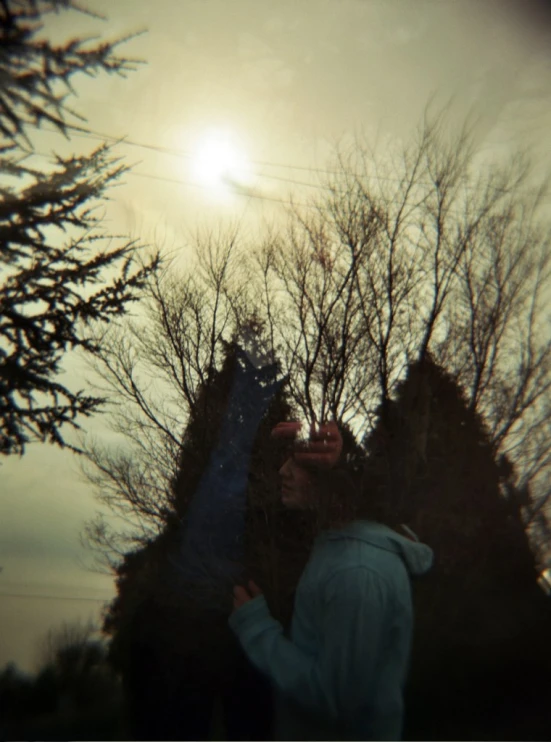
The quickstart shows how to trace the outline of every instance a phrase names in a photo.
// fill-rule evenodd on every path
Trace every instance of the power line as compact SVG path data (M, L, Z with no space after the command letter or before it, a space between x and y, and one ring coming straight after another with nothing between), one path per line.
M290 201L285 199L253 193L248 190L245 189L241 190L234 190L231 194L249 199L251 198L289 205L315 209L315 210L330 211L330 210L317 204L294 201ZM205 190L211 190L210 186L181 179L162 176L146 173L141 173L130 169L124 174L134 177L139 177L191 187L198 188ZM278 180L324 189L334 192L332 188L325 186L317 186L290 179L282 178L275 176L261 176L270 178L272 177ZM51 156L39 151L33 151L29 156L40 156L45 158L52 164L59 164ZM394 199L388 199L395 203L401 203Z
M156 180L209 190L211 188L205 185L191 182L175 178L169 178L165 176L158 176L151 174L136 172L129 170L126 174L133 176ZM233 195L235 195L247 198L253 198L261 200L266 200L289 205L293 203L287 200L253 193L246 191L232 191ZM312 205L304 203L295 203L294 205L306 207L312 207Z
M149 149L163 153L181 157L188 159L193 159L193 155L189 153L184 153L179 150L173 149L147 144L143 144L104 135L98 135L86 136L78 132L75 136L103 141L108 140L114 143L123 144ZM289 183L300 186L324 190L333 191L332 187L321 184L311 183L304 181L263 173L257 173L258 176L266 179ZM37 154L46 157L51 156L35 151L29 154ZM250 160L254 164L263 164L258 161ZM279 167L295 167L288 165L282 165ZM50 132L55 130L45 126ZM196 187L205 187L197 183ZM328 172L334 172L338 175L337 171L325 171ZM309 168L304 167L303 170L309 170ZM312 168L312 172L317 171ZM325 172L321 170L318 172Z
M113 143L121 144L178 156L185 159L193 159L195 155L185 150L147 143L139 142L123 137L117 137L92 130L82 129L79 127L71 127L71 135L78 137L90 139L98 141L109 141ZM317 168L306 166L301 166L285 163L277 163L269 161L257 160L251 160L249 161L254 164L263 166L297 170L307 172L316 172L326 174L340 175L342 171L321 168ZM43 128L50 131L58 133L58 129L51 127L44 126ZM264 177L270 177L275 178L276 176L265 175ZM399 180L397 179L387 179L390 180Z
M130 169L124 174L126 175L167 182L190 187L199 188L205 190L210 190L210 186L181 179L138 172ZM307 208L318 208L317 206L310 204L298 202L292 202L288 200L260 194L256 194L246 189L240 190L236 190L232 191L233 195L261 200L270 201L283 204L301 206ZM52 164L59 164L50 155L37 151L33 151L29 156L39 156L45 158ZM317 187L313 185L274 176L277 180L281 180L289 182L294 182L300 185L311 185L311 187Z
M168 148L142 143L135 142L97 133L88 133L77 130L76 136L94 139L109 140L116 143L122 143L186 157L192 157L192 155ZM297 202L271 196L256 194L246 189L232 191L233 195L249 199L254 199L272 202L324 211L331 211L327 208L313 203ZM181 179L136 172L130 169L126 174L135 177L139 177L191 187L209 190L210 186ZM335 189L328 186L312 184L283 177L260 174L260 177L268 178L314 188L323 189L335 193ZM300 169L315 172L338 172L333 171L280 164L280 166ZM34 151L27 153L31 156L36 155L41 156L47 159L53 164L58 164L51 156L41 152ZM365 177L378 180L386 180L396 182L403 182L398 178L387 178L380 176L373 176L365 175ZM402 204L398 199L387 199L395 204ZM496 188L496 190L506 192L506 189ZM416 185L431 185L427 183L419 183ZM262 164L257 161L251 160L251 162ZM57 130L44 127L52 131ZM346 190L339 192L345 194ZM475 186L469 186L472 190Z
M180 157L184 159L194 159L194 154L184 150L139 142L123 137L117 137L92 130L86 130L75 126L71 131L74 136L99 141L109 141L115 144L122 144ZM343 171L326 168L317 168L309 166L300 166L287 163L278 163L267 161L250 159L251 164L284 169L291 169L306 172L343 176ZM332 191L332 187L321 184L315 184L263 173L259 173L260 177L291 183L304 186ZM373 180L402 183L403 179L384 176L363 174L362 177ZM44 128L53 132L59 132L54 128L45 126ZM419 185L432 185L429 183L419 183Z
M35 599L50 599L55 600L78 601L85 601L102 602L104 603L113 600L115 596L108 598L95 598L90 596L78 597L61 596L17 593L12 593L0 592L0 597L24 598Z
M233 190L232 194L243 198L252 199L252 198L264 201L270 201L287 205L313 209L317 211L321 211L331 213L331 209L314 203L308 203L288 200L264 195L256 194L246 190ZM210 190L210 186L192 182L176 178L171 178L164 176L158 176L153 174L136 172L130 169L124 174L134 177L138 177L176 184L184 186ZM41 156L48 160L51 164L59 164L51 156L41 152L36 151L28 154ZM400 206L402 202L396 199L387 198L387 200ZM347 191L341 191L343 195ZM458 215L459 211L453 212Z
M184 150L131 140L125 137L117 137L89 129L83 129L79 127L70 127L72 135L82 138L125 145L180 157L186 159L194 159L194 154ZM304 172L317 173L342 176L344 171L325 168L317 168L309 166L300 166L287 163L279 163L268 161L249 159L251 163L262 166L296 170ZM322 184L308 183L304 181L263 173L257 173L260 177L312 188L334 192L333 187ZM369 180L404 183L404 179L364 173L360 176ZM285 201L266 196L257 195L252 197L266 200L279 201L283 203L290 203ZM430 187L434 186L434 183L420 181L417 185ZM45 126L42 128L55 133L59 133L58 129L51 127ZM196 187L208 187L198 184L184 183ZM496 187L496 191L506 192L508 189ZM476 186L471 185L467 189L475 190ZM296 204L309 207L309 204ZM150 177L161 177L159 176L145 176Z

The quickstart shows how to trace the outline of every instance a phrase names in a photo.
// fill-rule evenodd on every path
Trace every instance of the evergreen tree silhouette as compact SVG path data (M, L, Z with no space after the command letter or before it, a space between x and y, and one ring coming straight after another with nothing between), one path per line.
M129 722L134 738L207 739L215 697L225 703L227 735L235 739L263 739L268 737L271 720L271 696L268 684L250 665L227 624L232 602L231 594L227 595L227 610L205 610L191 590L181 590L181 584L171 580L166 561L177 547L182 520L185 526L188 509L217 440L231 385L236 345L226 344L224 363L219 371L210 371L206 384L199 390L182 442L179 473L172 486L173 518L161 535L145 548L127 555L118 570L118 595L105 618L104 630L113 636L110 658L125 679ZM249 477L246 528L246 572L261 584L274 612L290 615L290 608L283 609L281 596L276 592L280 583L274 564L277 554L269 548L259 552L259 543L265 538L255 525L262 519L272 524L280 505L274 480L280 453L270 436L272 427L291 412L283 391L275 396L259 427L254 446ZM292 587L286 590L287 603L292 603Z
M514 469L509 462L497 463L481 418L470 410L456 381L428 355L409 366L407 376L397 389L396 397L381 407L377 427L365 441L369 462L364 481L364 497L369 498L371 480L373 499L378 503L379 519L393 525L401 521L408 523L423 541L435 549L434 569L414 585L415 625L413 654L406 701L407 718L405 739L534 739L550 730L549 720L526 712L526 698L537 708L536 699L543 699L549 686L550 654L544 639L551 618L550 603L538 587L536 563L521 517L526 497L513 486Z

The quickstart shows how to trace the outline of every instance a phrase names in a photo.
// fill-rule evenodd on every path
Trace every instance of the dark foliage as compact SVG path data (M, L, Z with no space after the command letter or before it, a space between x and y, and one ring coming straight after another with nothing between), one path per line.
M113 664L122 675L126 692L128 724L133 739L208 739L215 700L222 705L226 732L229 739L266 739L269 733L271 702L268 684L250 665L227 624L232 595L227 595L227 611L198 611L192 595L172 580L168 559L178 540L180 520L185 518L189 504L216 443L231 384L235 359L233 345L229 343L221 370L212 372L206 385L200 390L185 433L180 458L180 472L173 484L173 519L162 534L143 549L127 555L118 571L118 595L105 618L104 630L112 636L111 655ZM249 481L247 534L253 534L255 544L264 535L249 524L257 507L253 502L260 486L271 487L272 509L277 505L273 475L275 468L273 444L268 441L271 429L288 411L288 404L277 396L261 424L254 447ZM272 607L282 606L272 562L278 555L266 549L260 561L253 545L247 544L247 571L263 585ZM291 588L285 595L287 602L292 602Z
M380 409L379 425L365 443L371 455L366 473L365 497L378 512L378 519L391 525L406 521L435 552L435 565L431 572L414 584L415 630L412 664L407 697L406 739L543 739L551 727L551 719L545 715L545 698L550 689L551 656L545 638L551 617L551 604L537 585L536 563L521 519L523 496L503 477L515 475L512 466L497 465L484 425L477 414L469 410L458 384L429 357L411 366L395 397Z
M31 145L27 130L46 122L53 125L65 134L76 127L67 122L67 114L82 119L78 114L67 106L66 99L75 92L72 83L73 79L79 72L94 76L101 72L121 74L135 70L139 61L117 56L113 50L127 39L120 39L116 42L104 42L87 47L84 39L74 38L62 45L54 46L46 40L37 38L45 15L65 10L72 10L101 18L72 0L4 0L0 5L0 71L2 82L0 93L0 135L5 142Z
M381 407L376 428L360 447L347 427L343 426L344 452L341 466L329 477L318 478L325 496L349 501L346 513L387 523L391 528L407 522L435 552L435 569L414 585L416 620L411 673L407 691L407 739L481 738L535 739L546 731L544 700L549 685L550 651L543 649L545 630L551 616L549 602L537 586L535 561L521 520L523 497L510 483L515 471L505 460L497 464L480 416L468 409L458 384L429 357L411 367L395 398ZM185 513L215 440L229 386L229 361L202 392L184 438L181 473L174 483L175 524L145 550L128 555L119 571L119 595L106 618L105 629L113 636L112 659L126 678L130 717L145 734L174 738L188 733L197 740L209 732L193 723L210 719L214 697L222 697L240 720L243 713L234 695L250 697L266 719L268 690L251 669L227 627L225 615L197 615L193 603L167 583L166 558L176 535L176 523ZM261 425L254 449L249 481L246 540L248 573L262 586L273 614L289 629L294 592L317 528L329 525L309 514L286 512L280 505L276 473L287 453L268 436L279 420L292 418L292 410L281 393ZM172 688L155 702L163 708L163 723L144 699L160 687ZM256 717L248 728L232 726L236 735L262 734Z
M46 121L67 135L73 127L65 121L73 113L66 105L67 95L73 93L72 80L76 73L123 72L134 68L136 63L114 55L115 43L102 43L88 47L77 38L60 47L36 38L44 13L78 7L67 0L5 0L0 6L0 172L6 177L0 191L0 261L2 280L0 300L0 454L23 454L27 443L36 440L66 445L60 429L66 425L78 428L78 419L100 409L103 399L72 390L58 380L62 362L68 351L79 348L94 354L101 347L97 328L126 311L130 303L136 300L149 274L157 268L158 256L137 265L136 243L126 241L117 248L110 245L118 237L101 231L96 209L110 187L126 170L103 145L89 155L67 158L56 156L51 167L41 171L22 164L22 155L32 153L31 130Z
M101 643L84 639L80 641L62 642L35 676L21 674L13 664L7 666L0 674L0 739L6 739L116 739L120 733L121 703L118 680L106 662L106 651Z

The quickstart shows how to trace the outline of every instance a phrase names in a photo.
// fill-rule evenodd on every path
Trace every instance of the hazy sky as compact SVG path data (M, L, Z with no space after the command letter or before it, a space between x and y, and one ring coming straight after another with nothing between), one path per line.
M541 171L548 171L551 156L551 19L544 2L416 0L297 0L272 3L262 0L155 0L90 0L89 7L110 16L104 23L74 13L60 15L47 25L54 39L101 33L109 39L147 28L149 32L122 47L126 54L143 58L148 63L125 79L114 77L74 81L80 96L73 106L87 117L91 129L134 141L195 153L207 131L213 128L227 130L252 164L257 193L270 198L286 198L293 187L302 198L309 190L269 176L315 182L315 174L272 165L324 167L332 140L360 128L383 139L407 138L418 123L430 95L436 93L442 102L454 94L454 115L459 121L471 107L480 117L479 146L505 152L519 144L533 144ZM84 570L91 557L78 542L84 523L97 509L90 486L84 482L72 455L50 447L31 446L23 459L3 460L0 475L0 666L12 659L30 671L41 635L61 621L100 615L101 601L115 594L111 578ZM108 215L113 232L126 231L160 241L185 256L187 233L195 227L221 218L242 217L253 227L262 216L277 216L281 207L274 201L236 197L224 203L210 197L208 190L130 174L114 192ZM193 182L190 158L164 154L137 147L118 147L141 174ZM89 151L95 144L89 140L75 139L68 145L51 133L36 139L39 151ZM76 360L66 364L66 378L74 385L81 381L83 368ZM100 420L93 427L104 430Z

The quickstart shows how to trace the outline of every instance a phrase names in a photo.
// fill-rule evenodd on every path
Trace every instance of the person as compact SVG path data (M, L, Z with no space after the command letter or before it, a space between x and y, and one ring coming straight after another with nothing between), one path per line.
M285 637L281 624L272 617L261 589L254 582L234 586L234 608L228 623L253 665L270 680L275 692L275 717L274 738L284 740L400 740L403 731L404 705L403 693L407 676L413 633L412 577L426 573L433 563L433 552L405 525L403 535L389 525L367 518L356 518L354 508L342 507L343 502L330 502L332 493L322 486L341 456L343 439L335 421L318 428L314 425L308 442L295 442L293 452L280 470L282 504L288 508L325 514L324 527L315 540L308 563L297 586L290 635ZM272 433L278 437L294 437L300 429L300 423L280 423Z
M141 590L138 606L128 618L122 636L126 644L123 674L127 709L127 722L132 739L205 740L221 737L230 740L265 740L271 724L272 702L270 684L249 661L226 622L232 608L232 589L235 580L243 580L247 561L244 546L248 483L253 447L261 421L285 379L279 378L279 367L271 353L262 354L253 335L245 329L238 340L228 346L228 366L231 371L231 381L225 406L220 409L219 429L197 484L190 489L191 496L183 518L175 529L166 529L156 542L157 560L149 553L147 590ZM193 468L182 463L174 489L181 496Z

